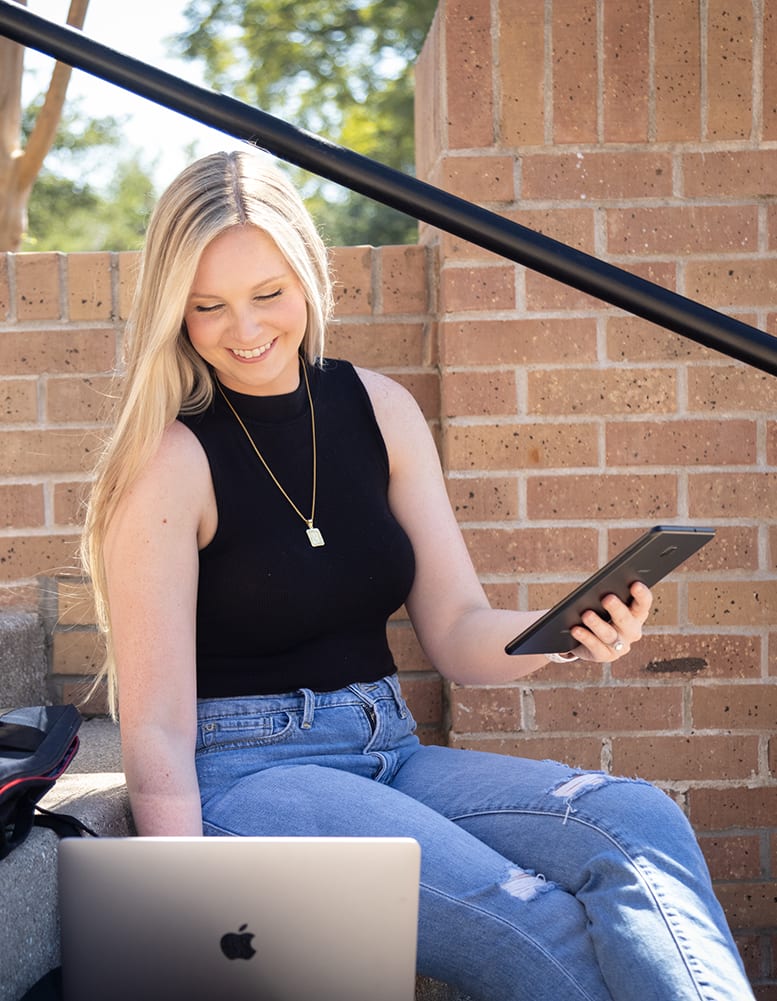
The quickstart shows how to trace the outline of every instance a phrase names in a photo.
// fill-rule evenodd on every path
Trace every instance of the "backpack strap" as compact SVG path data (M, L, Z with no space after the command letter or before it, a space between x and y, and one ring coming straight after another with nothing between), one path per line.
M35 826L51 829L61 838L83 836L84 834L98 838L98 834L77 818L72 815L50 811L36 804L34 822Z

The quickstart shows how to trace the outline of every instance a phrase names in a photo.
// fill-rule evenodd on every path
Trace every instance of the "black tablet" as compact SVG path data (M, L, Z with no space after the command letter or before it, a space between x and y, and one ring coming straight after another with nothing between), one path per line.
M510 655L557 653L567 652L578 645L569 630L580 623L583 612L591 608L607 620L608 616L601 606L601 599L608 594L614 594L628 604L630 600L629 588L638 580L651 587L714 537L715 529L684 526L656 526L642 536L569 594L507 645L505 650Z

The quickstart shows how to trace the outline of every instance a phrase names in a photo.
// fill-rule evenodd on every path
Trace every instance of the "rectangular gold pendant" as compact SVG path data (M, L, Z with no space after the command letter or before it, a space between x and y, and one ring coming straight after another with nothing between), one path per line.
M321 547L325 545L323 537L319 529L311 526L306 531L311 547Z

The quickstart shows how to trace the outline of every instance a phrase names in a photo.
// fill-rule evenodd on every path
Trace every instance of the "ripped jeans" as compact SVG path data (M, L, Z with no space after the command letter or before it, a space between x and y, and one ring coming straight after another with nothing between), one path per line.
M742 1001L753 998L691 827L669 796L649 784L573 769L564 765L479 752L421 745L394 675L377 683L352 685L339 691L200 701L196 760L206 835L407 836L419 840L422 851L418 953L418 972L453 984L478 1001Z

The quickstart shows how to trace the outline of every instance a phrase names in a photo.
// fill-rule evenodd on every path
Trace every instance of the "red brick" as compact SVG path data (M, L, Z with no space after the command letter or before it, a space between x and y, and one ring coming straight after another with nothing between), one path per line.
M711 352L687 338L638 317L617 315L606 318L607 344L607 355L609 359L616 361L641 362L650 361L666 362L676 360L694 360L712 357Z
M527 480L527 513L531 519L562 519L618 517L626 507L631 517L647 519L665 519L673 517L677 509L677 481L674 475L654 475L638 477L631 474L621 476L597 473L553 476L533 476Z
M443 682L439 675L431 675L427 677L417 678L402 677L402 690L412 714L418 724L441 724L443 708Z
M630 685L622 687L593 687L582 690L572 689L534 690L534 716L536 730L593 732L642 731L677 729L682 723L682 690L678 687L654 687Z
M11 300L8 269L9 254L5 253L0 253L0 322L9 316L11 307Z
M619 368L576 368L571 366L565 369L537 370L528 372L528 413L544 416L570 414L599 415L657 413L671 413L677 409L676 390L676 374L674 369L626 370Z
M777 140L777 61L767 56L763 61L763 94L762 103L763 125L763 140ZM765 54L777 52L777 13L771 4L765 4L763 11L763 46L762 50Z
M390 648L399 671L428 671L431 666L409 622L391 622L387 634Z
M516 477L448 478L447 488L452 507L460 522L502 521L516 519L518 512L518 482Z
M775 265L773 260L733 258L727 261L689 261L686 267L686 296L716 308L773 306L774 300L774 275Z
M57 626L93 626L96 620L92 588L81 578L74 576L72 577L61 577L56 581L57 601Z
M54 524L61 526L73 526L82 525L85 517L85 507L92 481L74 481L72 482L56 482L53 487L54 509Z
M650 5L648 0L634 0L629 5L606 4L604 8L603 34L604 84L603 98L604 106L604 142L646 142L648 138L650 69L649 64L649 29Z
M78 567L77 552L80 541L78 535L17 535L0 539L0 582L17 582L40 576L53 576Z
M723 786L718 789L713 788L691 789L688 794L691 822L699 831L754 830L760 828L773 828L777 810L777 786L761 786L747 788Z
M539 760L556 760L567 764L571 767L598 770L602 768L602 750L600 738L582 737L555 737L551 735L540 737L529 736L513 737L472 737L458 734L454 732L451 736L450 746Z
M688 480L689 514L694 518L751 517L755 514L759 517L773 518L775 514L775 474L767 471L752 473L700 473L691 475Z
M433 183L454 195L470 200L474 200L481 205L491 203L512 202L515 196L515 187L514 174L516 167L516 161L512 156L498 155L461 155L444 157L436 167L433 179Z
M705 628L715 625L723 627L764 627L773 623L777 597L777 580L738 580L718 582L688 582L688 613L690 621Z
M412 246L386 246L375 252L380 276L380 312L386 314L425 313L428 307L428 292L427 253L424 248Z
M729 414L733 411L757 411L774 412L777 408L777 380L772 376L753 368L742 365L726 365L718 367L691 368L688 372L688 402L691 409Z
M17 316L20 321L58 319L62 314L60 298L60 267L61 255L54 253L32 253L15 256L16 284L16 308Z
M701 125L700 30L698 0L654 0L655 96L656 140L662 142L696 140L700 137Z
M492 145L494 137L494 119L492 69L492 29L490 0L448 0L445 6L445 61L448 77L447 83L448 145L452 148L484 147Z
M597 21L595 0L555 0L552 6L553 70L553 138L556 143L592 143L597 141L598 73L597 46Z
M595 228L596 219L594 207L568 207L556 208L552 206L539 208L522 203L518 208L505 212L505 216L520 226L573 248L592 255L596 253Z
M334 279L334 290L336 306L335 313L338 317L349 315L363 315L372 313L373 299L372 277L373 251L369 246L344 248L333 248L331 266Z
M327 354L331 357L344 357L354 364L371 368L388 368L392 366L419 366L424 364L426 345L426 331L423 323L386 321L371 324L369 335L365 335L365 326L363 322L339 322L332 325L327 332Z
M4 472L17 476L79 471L88 472L92 468L100 446L100 440L95 433L79 429L61 428L56 430L0 431L0 454L2 458Z
M420 179L428 180L434 163L443 144L442 135L443 125L442 100L441 13L438 7L435 13L424 44L415 63L415 98L414 121L416 172Z
M731 5L728 0L709 0L707 19L707 111L706 129L707 137L713 141L729 139L749 139L753 133L753 7L748 4Z
M556 200L581 199L601 200L669 197L672 193L672 169L671 158L668 154L640 151L632 153L567 153L526 155L523 161L521 194L523 198L547 199L550 190Z
M524 275L526 307L529 312L553 312L560 311L591 312L608 308L605 303L594 296L562 281L551 278L537 272L527 270Z
M451 719L451 729L459 733L469 733L517 731L523 729L521 718L521 692L517 687L465 687L455 686L451 691L450 701Z
M607 249L611 254L644 256L653 255L694 255L710 253L743 252L758 252L758 208L754 206L668 206L649 208L624 208L612 209L607 212Z
M596 532L588 529L560 527L552 530L544 528L498 529L468 529L464 531L464 536L476 567L483 573L583 573L596 562L597 546Z
M515 305L515 268L511 265L472 267L460 266L445 269L441 275L440 296L440 309L443 314L463 311L512 309Z
M119 319L125 320L129 314L137 283L140 263L140 254L136 251L125 251L117 253L118 287L118 298L117 311Z
M7 375L75 374L112 371L115 365L116 353L115 335L111 329L17 330L0 335L0 375Z
M52 645L51 655L55 674L96 674L102 665L105 655L105 649L101 635L92 629L56 629L51 639Z
M70 320L108 320L112 317L111 258L110 253L77 253L67 255L66 260L68 303L68 313Z
M746 684L714 686L694 686L692 690L692 725L697 729L739 730L768 730L777 718L777 685L751 683Z
M713 836L707 835L699 837L699 842L714 880L755 880L761 876L760 839L757 835L721 835Z
M93 693L92 689L93 679L74 682L60 679L58 687L61 694L58 700L63 703L70 703L75 704L84 716L105 716L108 712L108 704L107 689L105 684L101 684Z
M3 379L0 385L0 423L20 423L35 422L37 418L38 403L37 398L37 382L29 379ZM0 344L5 335L0 334Z
M95 376L84 378L73 378L65 377L48 379L46 383L46 417L53 422L65 422L69 423L102 421L106 422L111 420L115 397L115 388L111 378Z
M640 421L608 424L606 431L606 460L608 466L661 465L683 466L702 465L741 465L754 463L756 455L756 423L743 420L719 421L679 420L661 423Z
M499 29L497 41L499 47L500 111L500 133L502 144L514 147L539 144L544 140L545 130L544 100L545 64L545 0L521 0L520 16L516 16L514 0L499 0Z
M498 425L450 426L446 433L444 446L446 466L453 470L512 470L516 468L537 469L570 466L591 466L597 462L596 436L590 424L562 425L512 424L505 421Z
M653 781L694 781L728 779L745 779L756 773L758 765L758 736L701 735L677 736L659 735L636 737L614 737L612 744L612 767L614 773L634 775Z
M491 320L482 319L462 320L444 320L440 325L442 363L450 366L508 364L515 365L559 362L568 357L574 357L581 363L596 360L596 321L591 319L549 318L545 319Z
M517 393L515 375L514 371L475 371L471 370L460 372L443 371L441 381L441 396L442 406L441 417L485 416L497 414L515 415L517 408Z
M727 200L745 199L750 200L759 196L772 197L777 189L777 149L753 149L747 150L717 151L713 150L700 153L686 153L682 159L683 196L687 198L719 198Z
M758 883L720 883L716 885L716 895L732 928L770 927L774 925L777 908L777 882L771 881Z
M0 484L0 528L35 528L43 525L45 515L43 486L39 484Z

